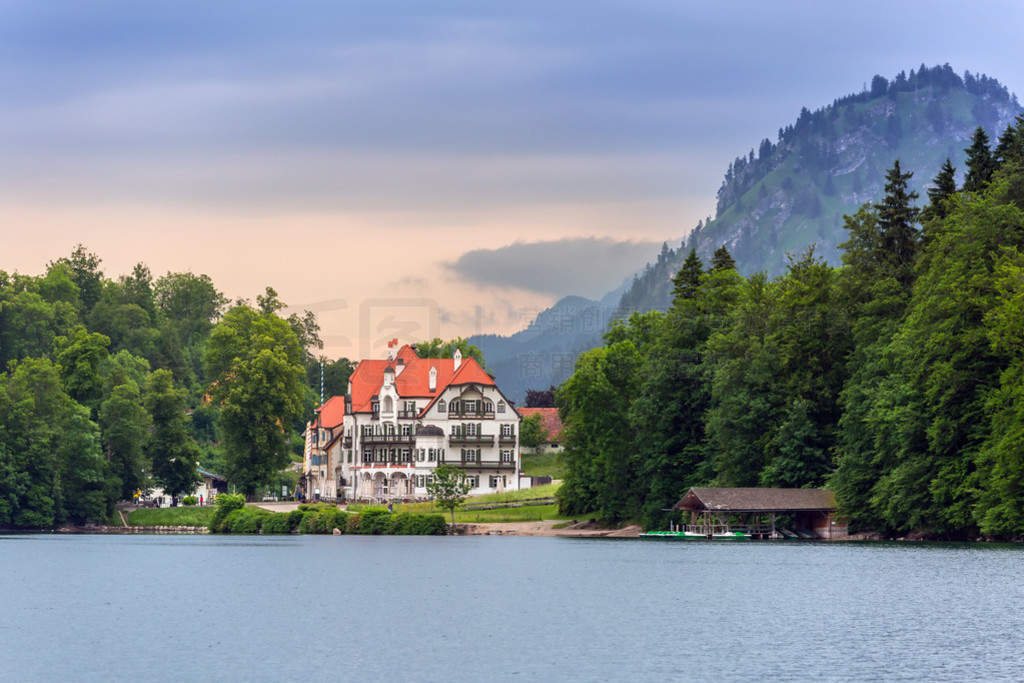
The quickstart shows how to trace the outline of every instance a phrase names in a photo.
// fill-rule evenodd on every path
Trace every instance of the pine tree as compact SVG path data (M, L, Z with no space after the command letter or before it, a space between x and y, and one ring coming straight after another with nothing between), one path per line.
M885 196L882 202L874 205L878 215L877 224L880 240L879 247L882 252L881 256L891 264L899 281L904 284L909 284L913 276L913 261L916 255L919 238L915 225L919 218L920 210L911 204L919 196L916 191L908 191L907 181L914 176L912 172L902 173L898 158L892 167L886 174Z
M673 300L688 299L694 298L699 287L703 266L701 260L697 255L695 249L691 249L690 253L685 260L682 267L673 278L674 287L673 292Z
M933 180L933 187L927 189L930 204L922 212L921 217L923 223L933 218L942 219L949 213L945 202L957 191L955 177L955 170L948 156L939 172Z
M724 270L736 269L736 264L725 245L721 245L713 254L710 272L718 272Z
M964 192L979 192L987 186L991 178L995 166L992 154L990 150L990 143L988 135L982 127L978 126L973 134L971 145L965 149L967 156L966 162L967 170L963 188Z

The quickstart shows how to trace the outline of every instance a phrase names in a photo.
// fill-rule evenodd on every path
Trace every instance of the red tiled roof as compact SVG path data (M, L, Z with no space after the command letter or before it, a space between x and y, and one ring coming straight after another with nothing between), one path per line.
M557 408L539 408L525 407L516 409L523 418L536 414L540 416L543 428L548 432L548 443L560 442L561 438L562 424L559 416Z
M449 386L469 384L495 385L494 381L472 357L462 358L460 367L456 369L453 359L420 359L409 345L403 345L396 355L395 361L379 360L363 360L357 366L350 379L352 391L352 412L370 412L373 397L378 395L383 383L385 369L390 366L402 369L395 379L395 388L400 398L435 398ZM429 379L431 367L437 369L436 391L430 392ZM403 366L396 365L399 359L405 362Z
M323 403L317 410L320 417L320 427L328 429L332 429L342 424L344 415L345 400L343 396L334 396Z

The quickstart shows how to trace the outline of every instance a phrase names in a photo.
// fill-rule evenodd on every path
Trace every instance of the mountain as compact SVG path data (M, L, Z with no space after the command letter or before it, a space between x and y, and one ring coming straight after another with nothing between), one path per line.
M560 384L573 371L564 367L575 356L600 344L601 334L614 316L626 316L633 311L668 309L672 288L671 280L692 248L707 264L715 250L725 244L743 275L764 270L772 277L785 271L788 253L798 253L811 244L831 265L840 263L839 245L846 240L842 217L883 196L884 174L898 158L903 170L915 173L910 186L921 194L919 205L926 203L925 191L947 157L958 168L958 182L963 180L965 150L977 126L982 126L993 142L1023 109L1014 95L995 79L966 72L960 76L948 65L902 71L891 80L876 74L863 92L842 97L813 112L803 107L794 123L779 129L775 143L765 137L755 150L735 158L729 165L717 196L716 217L700 221L677 249L665 244L658 255L632 281L605 296L600 303L569 296L538 316L528 329L508 337L481 335L469 339L483 350L489 367L512 400L521 400L527 389ZM592 329L596 320L604 320L600 330Z
M628 281L598 301L576 296L564 297L551 307L537 315L527 328L510 336L476 335L467 340L481 349L486 360L488 370L492 372L503 392L511 400L522 406L527 389L545 389L552 385L558 385L572 374L576 356L601 344L602 335L608 326L624 291L629 285Z
M730 163L718 193L715 219L702 220L667 262L648 267L623 296L621 311L668 308L671 289L670 280L692 248L707 263L715 250L725 244L744 276L762 270L772 277L785 271L788 253L796 253L813 243L817 254L833 265L841 263L839 245L846 240L842 216L882 197L885 171L899 158L903 170L915 173L909 186L920 194L919 205L926 203L925 191L947 157L958 170L958 182L962 182L966 149L977 126L982 126L993 142L1023 109L1015 96L995 79L966 72L961 77L948 66L922 67L898 74L892 81L876 74L869 89L837 99L832 104L812 112L803 107L795 123L779 129L777 141L762 140L755 154L754 149Z

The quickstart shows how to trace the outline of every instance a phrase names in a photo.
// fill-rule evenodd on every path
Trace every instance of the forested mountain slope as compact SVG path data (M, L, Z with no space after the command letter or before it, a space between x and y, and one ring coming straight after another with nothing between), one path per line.
M882 195L885 171L899 158L903 170L914 173L908 186L923 195L947 157L958 170L957 180L963 179L965 152L978 125L994 141L1022 110L1017 98L994 78L965 72L961 77L948 65L929 68L923 65L889 80L876 74L863 92L846 96L812 112L804 107L794 123L779 129L776 141L762 140L758 147L730 162L718 194L715 218L700 223L667 260L664 251L636 280L620 301L622 310L667 309L670 303L670 280L692 248L706 261L724 244L735 259L740 273L747 275L764 270L770 277L783 273L787 264L787 253L797 253L813 242L817 254L833 265L839 264L839 244L845 239L842 215L854 213L863 202L875 201Z

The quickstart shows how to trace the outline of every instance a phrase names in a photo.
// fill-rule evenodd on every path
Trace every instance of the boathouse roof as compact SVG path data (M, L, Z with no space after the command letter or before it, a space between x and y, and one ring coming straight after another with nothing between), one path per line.
M672 507L677 510L737 512L765 512L834 511L836 507L833 491L823 489L742 488L710 488L694 487L689 490L684 497Z

